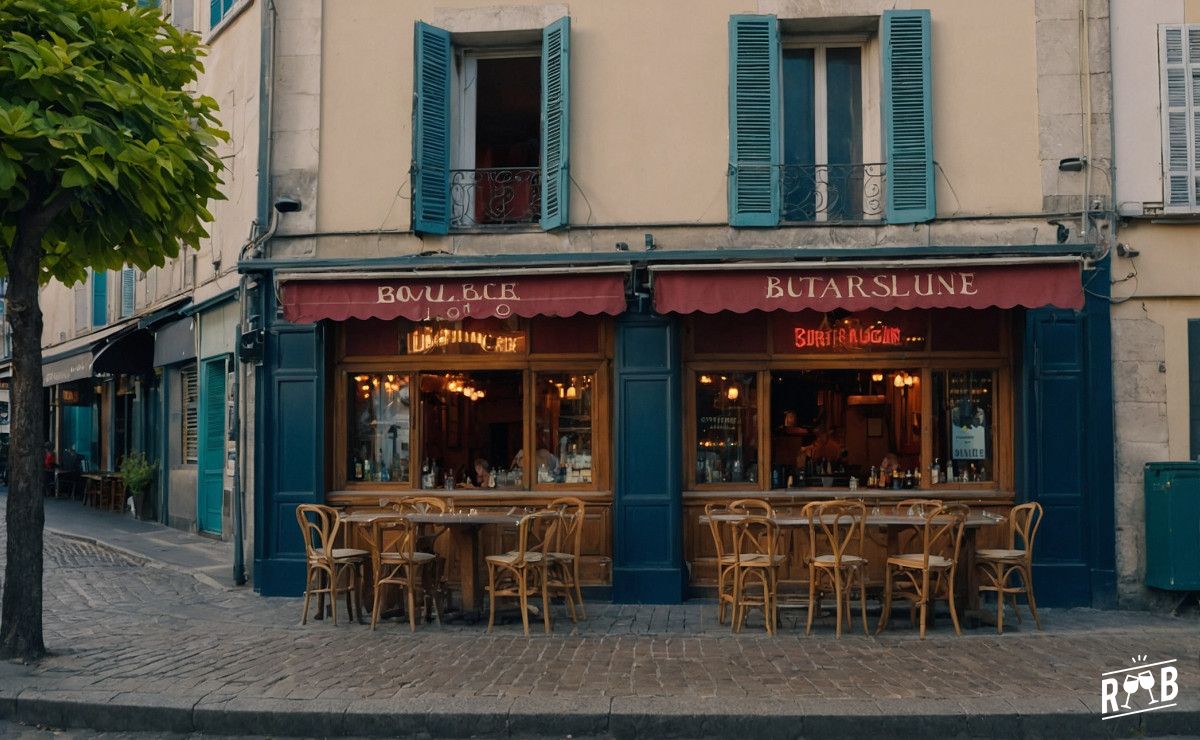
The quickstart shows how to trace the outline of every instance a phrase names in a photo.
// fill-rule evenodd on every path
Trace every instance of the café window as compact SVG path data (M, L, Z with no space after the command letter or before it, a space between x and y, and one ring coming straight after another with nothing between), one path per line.
M794 488L810 486L849 487L851 477L864 487L882 471L912 478L920 468L921 441L920 430L921 389L919 369L852 370L848 369L783 371L772 372L771 397L771 488Z
M405 489L592 490L608 486L608 369L611 358L611 334L603 318L579 315L567 318L539 317L532 319L467 319L455 322L352 320L339 325L337 387L334 393L334 483L355 490Z
M697 372L695 380L695 482L700 483L728 483L757 484L759 451L757 374L750 372L714 371Z
M951 370L934 372L932 377L934 398L934 465L940 469L939 476L946 482L966 483L991 481L995 479L995 372L990 370Z
M524 479L523 422L524 396L523 372L519 370L425 373L420 376L421 420L421 453L420 488L522 488ZM537 463L550 463L542 456L550 453L538 449Z
M382 373L353 373L350 378L351 396L347 469L349 478L355 481L408 482L410 476L411 412L411 381L408 375L396 372Z
M590 484L593 480L593 404L595 375L585 373L538 373L535 385L537 393L536 453L538 457L534 480L539 484Z
M1012 436L1012 315L997 308L977 310L816 311L699 315L688 318L685 362L693 390L689 390L685 447L693 453L684 466L688 486L749 491L856 488L950 490L1012 487Z

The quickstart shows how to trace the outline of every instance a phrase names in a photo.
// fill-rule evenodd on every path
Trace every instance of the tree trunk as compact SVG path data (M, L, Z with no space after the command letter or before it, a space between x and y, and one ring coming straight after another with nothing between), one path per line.
M7 542L2 605L0 609L0 657L36 660L45 654L42 615L43 605L44 445L47 440L43 398L41 355L42 314L39 303L39 271L42 255L41 242L48 219L44 213L32 218L22 219L7 257L8 279L7 316L12 328L13 364L11 395L11 441L9 455L9 492L7 500Z

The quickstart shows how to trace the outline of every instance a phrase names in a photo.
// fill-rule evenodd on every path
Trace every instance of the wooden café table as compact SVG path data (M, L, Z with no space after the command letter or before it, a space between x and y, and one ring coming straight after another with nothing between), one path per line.
M427 512L406 514L406 518L416 524L427 524L447 527L451 548L456 561L461 587L463 613L481 612L483 600L483 579L481 569L483 556L480 540L481 528L488 525L503 525L515 527L520 523L521 514L505 514L494 512L469 510L454 512Z

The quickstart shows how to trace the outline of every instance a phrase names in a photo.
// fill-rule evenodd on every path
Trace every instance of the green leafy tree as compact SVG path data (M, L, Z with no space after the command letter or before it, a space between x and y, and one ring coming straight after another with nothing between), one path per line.
M0 251L8 281L7 316L12 328L13 366L9 497L7 501L7 552L0 622L0 656L35 659L45 653L42 629L43 523L42 443L46 438L42 399L40 285L54 279L69 285L85 279L88 268L105 271L128 264L144 269L162 265L184 246L196 248L211 218L205 203L219 197L221 163L214 149L226 136L216 120L216 101L189 90L202 70L199 38L173 28L156 10L120 0L0 0Z

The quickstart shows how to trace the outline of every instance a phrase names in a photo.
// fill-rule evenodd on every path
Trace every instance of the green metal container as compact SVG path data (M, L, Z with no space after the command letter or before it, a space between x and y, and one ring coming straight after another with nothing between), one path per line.
M1150 587L1175 591L1200 590L1200 462L1157 462L1145 464L1144 475L1146 563L1145 584Z

